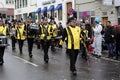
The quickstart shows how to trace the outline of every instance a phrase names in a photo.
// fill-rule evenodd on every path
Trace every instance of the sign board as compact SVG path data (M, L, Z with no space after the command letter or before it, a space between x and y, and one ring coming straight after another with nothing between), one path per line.
M47 5L48 4L55 3L57 1L55 0L44 0L46 1L42 2L42 5Z

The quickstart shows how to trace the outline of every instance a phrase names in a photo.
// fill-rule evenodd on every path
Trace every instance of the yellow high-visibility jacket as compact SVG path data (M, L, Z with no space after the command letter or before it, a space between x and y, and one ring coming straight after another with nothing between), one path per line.
M86 49L86 44L84 40L84 37L87 41L89 39L88 34L88 30L84 29L82 29L81 36L81 42L84 46Z
M0 33L4 35L5 36L7 36L7 26L0 26Z
M40 39L44 40L46 38L48 40L50 40L52 36L51 34L52 34L51 28L50 25L43 25L42 27L41 25L40 35Z
M56 37L57 35L57 26L58 25L55 24L51 25L53 36L51 37Z
M26 38L26 36L24 34L24 30L21 26L20 28L17 28L17 39L20 40L25 40Z
M81 28L76 26L77 27L73 27L69 26L70 31L69 31L67 26L66 30L65 28L62 36L62 40L60 41L60 45L62 45L64 40L65 40L66 36L67 38L67 49L72 49L76 50L80 49L80 44L81 36L80 38L81 32ZM71 37L70 30L72 34L72 35ZM72 41L72 37L73 35L73 39ZM73 45L73 49L72 47Z

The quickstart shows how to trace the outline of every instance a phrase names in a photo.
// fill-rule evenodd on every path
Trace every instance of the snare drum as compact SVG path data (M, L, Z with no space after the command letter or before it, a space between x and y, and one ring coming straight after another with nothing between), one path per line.
M8 44L7 37L5 36L0 36L0 46L8 46Z

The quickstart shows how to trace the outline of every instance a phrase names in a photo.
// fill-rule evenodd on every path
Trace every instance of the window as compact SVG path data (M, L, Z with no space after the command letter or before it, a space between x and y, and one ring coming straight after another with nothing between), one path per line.
M120 16L120 7L117 7L117 15Z
M58 20L62 20L62 9L61 9L59 10L58 11Z
M25 7L27 7L27 3L28 5L27 0L24 0L25 2Z

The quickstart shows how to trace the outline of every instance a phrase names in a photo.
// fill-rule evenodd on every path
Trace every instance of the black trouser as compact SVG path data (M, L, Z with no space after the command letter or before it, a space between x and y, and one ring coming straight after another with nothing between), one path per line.
M15 37L11 37L12 45L12 47L13 51L15 49L15 45L16 41Z
M53 51L54 53L55 49L55 40L51 40L51 51Z
M49 59L48 52L50 44L50 41L48 39L47 41L41 40L42 45L44 52L44 60L48 59L47 60Z
M32 54L33 44L34 38L27 38L28 44L28 48L29 54Z
M68 49L69 54L70 58L70 71L76 71L76 67L75 66L78 54L79 50L76 50Z
M87 56L86 49L83 43L81 43L81 46L82 58L85 58L86 60Z
M120 44L116 44L116 59L118 59L119 54L118 54L120 51Z
M3 46L4 47L0 47L0 61L3 61L4 51L5 51L5 47Z
M37 44L37 49L40 49L40 44Z
M22 49L24 41L25 40L18 40L19 48L20 53L22 53Z

